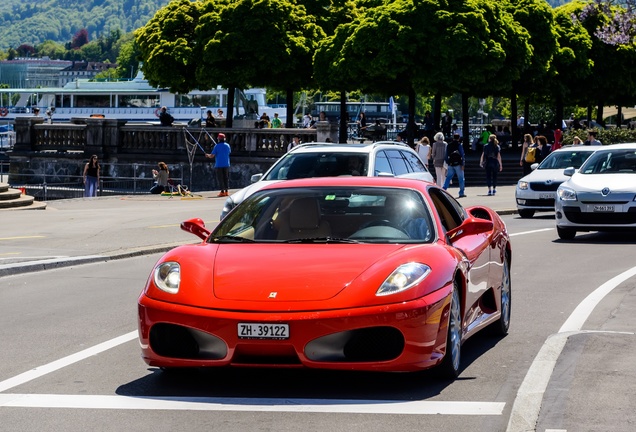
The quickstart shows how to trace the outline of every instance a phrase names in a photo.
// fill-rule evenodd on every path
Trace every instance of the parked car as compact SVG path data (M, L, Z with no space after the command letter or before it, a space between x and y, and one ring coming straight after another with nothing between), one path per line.
M505 224L493 210L483 206L464 208L447 192L431 183L406 179L355 177L351 176L292 180L268 185L246 198L211 233L200 218L183 222L181 228L200 237L203 243L183 245L165 254L154 267L138 300L139 336L143 359L150 365L165 368L243 366L289 368L304 366L312 368L375 371L413 371L439 366L439 371L454 379L460 372L462 343L484 328L502 336L509 331L511 304L511 246ZM492 343L487 337L479 342L492 349Z
M555 205L557 232L560 239L573 239L578 231L603 231L636 229L636 143L603 146L591 155L578 171L572 168L565 169L563 173L571 178L558 187Z
M597 147L579 145L563 147L550 153L541 163L532 165L533 171L519 180L516 187L515 195L518 212L522 218L531 218L537 212L554 211L556 192L561 183L570 178L563 174L564 169L569 168L579 169L583 162L595 151Z
M435 182L426 165L427 160L423 163L415 151L406 144L388 141L374 143L350 144L310 143L297 146L276 161L265 174L256 174L251 177L252 184L238 191L227 198L221 213L221 218L225 217L229 211L248 196L269 184L285 180L300 178L351 175L357 175L370 177L379 176L390 176L406 178L413 178L430 182ZM357 160L361 168L352 171L350 165Z

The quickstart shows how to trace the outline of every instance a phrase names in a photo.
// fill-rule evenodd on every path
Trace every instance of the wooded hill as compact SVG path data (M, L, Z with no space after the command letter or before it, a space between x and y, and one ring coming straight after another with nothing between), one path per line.
M170 0L41 0L35 1L13 0L1 0L0 5L0 50L6 50L10 48L16 48L22 44L34 45L50 40L64 44L71 41L75 33L82 29L87 29L90 41L101 35L108 35L111 31L120 30L124 33L132 31L146 24L149 19L153 17L156 11L167 4Z
M168 4L170 0L39 0L35 1L13 0L1 0L0 5L0 50L14 49L23 44L35 45L50 40L63 44L69 42L78 30L87 29L90 41L102 35L108 35L111 31L120 30L124 33L132 31L146 24L158 9ZM553 8L568 2L565 0L546 0Z

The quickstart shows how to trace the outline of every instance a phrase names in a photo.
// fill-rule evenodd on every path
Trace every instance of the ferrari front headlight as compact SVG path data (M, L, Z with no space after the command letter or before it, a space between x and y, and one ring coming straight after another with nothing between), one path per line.
M154 273L154 282L157 287L163 291L172 294L178 293L180 284L180 265L176 262L164 262L156 267Z
M384 296L399 293L409 289L418 284L430 274L431 270L429 266L419 263L408 263L399 266L382 284L376 293L377 296Z

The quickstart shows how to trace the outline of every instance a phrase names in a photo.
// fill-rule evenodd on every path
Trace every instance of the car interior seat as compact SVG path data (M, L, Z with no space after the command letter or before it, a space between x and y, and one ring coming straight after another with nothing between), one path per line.
M329 223L321 218L320 204L316 198L310 197L304 197L293 200L286 208L281 210L276 224L278 227L278 240L285 240L301 238L326 237L330 235L331 231Z

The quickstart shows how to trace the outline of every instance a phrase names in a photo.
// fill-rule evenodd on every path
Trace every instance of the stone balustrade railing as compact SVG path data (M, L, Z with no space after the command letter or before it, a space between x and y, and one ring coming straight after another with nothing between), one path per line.
M149 124L126 123L118 120L101 118L82 118L74 119L69 123L45 123L44 118L34 117L16 118L15 124L16 140L14 153L23 153L47 151L66 152L83 152L86 156L95 154L108 158L112 158L118 155L145 154L173 156L179 154L187 154L188 144L208 153L216 141L218 133L223 132L234 156L253 156L276 157L285 153L294 135L298 135L302 142L337 141L337 132L336 125L325 122L318 122L316 129L299 129L217 128L206 128L182 126L165 127Z

